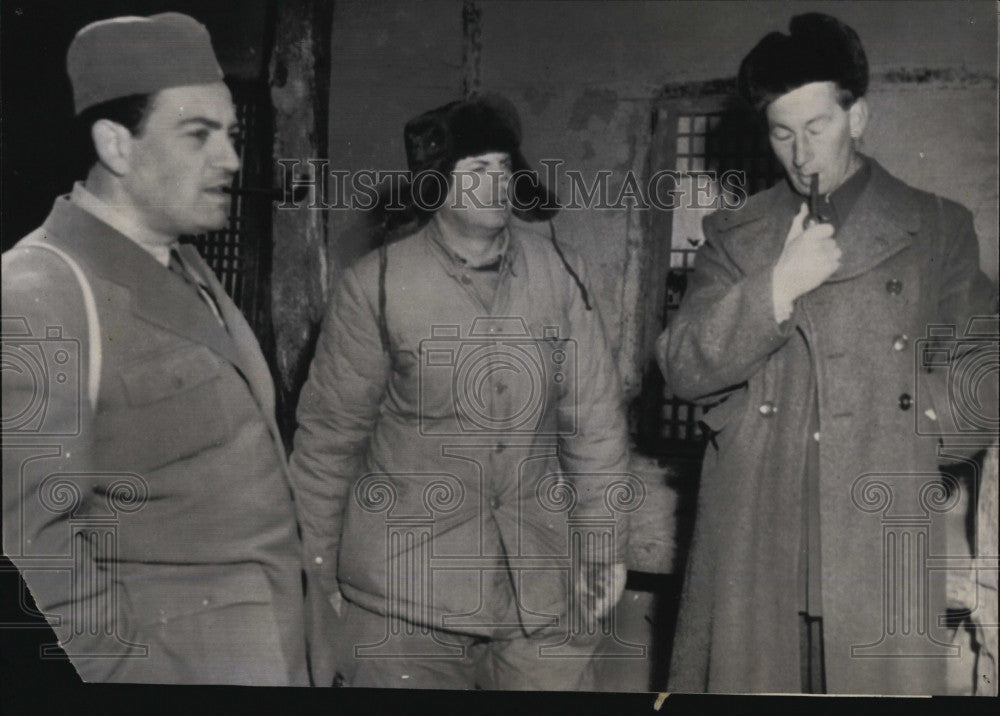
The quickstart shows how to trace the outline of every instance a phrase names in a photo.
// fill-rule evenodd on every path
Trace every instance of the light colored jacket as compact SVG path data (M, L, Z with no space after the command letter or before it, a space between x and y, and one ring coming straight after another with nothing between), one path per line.
M388 351L380 339L379 253L374 251L346 270L330 303L298 410L299 425L290 464L301 516L307 568L321 574L328 594L339 587L347 598L371 610L443 629L490 636L511 629L531 632L565 615L571 526L591 518L618 525L613 542L582 546L587 559L624 562L626 546L625 511L614 509L616 491L636 489L626 477L627 434L618 375L596 307L588 311L579 288L548 239L514 221L493 304L484 307L458 264L423 230L387 248L384 287ZM567 252L569 262L586 283L582 262Z

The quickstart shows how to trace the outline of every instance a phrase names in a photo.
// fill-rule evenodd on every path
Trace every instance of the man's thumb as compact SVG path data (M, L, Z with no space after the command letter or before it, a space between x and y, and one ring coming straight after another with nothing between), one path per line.
M804 224L808 214L808 206L803 202L797 215L794 217L787 236L786 239L786 245L793 238L802 234L804 230Z

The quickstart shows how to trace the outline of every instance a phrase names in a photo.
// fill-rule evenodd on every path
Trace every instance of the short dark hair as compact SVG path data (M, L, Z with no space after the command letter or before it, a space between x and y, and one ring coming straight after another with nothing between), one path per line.
M98 160L91 133L94 123L103 119L111 121L123 126L134 136L141 136L145 128L145 122L152 105L152 94L133 94L98 104L88 108L75 118L83 170L88 171Z

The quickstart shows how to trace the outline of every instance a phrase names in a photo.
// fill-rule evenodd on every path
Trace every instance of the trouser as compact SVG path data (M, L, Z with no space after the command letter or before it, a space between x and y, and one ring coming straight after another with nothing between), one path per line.
M453 652L447 655L394 655L388 647L381 655L372 645L386 644L391 622L387 617L345 601L336 636L340 653L338 672L344 686L355 687L432 689L541 690L593 690L595 681L593 656L598 642L573 639L559 646L559 657L540 651L540 647L565 642L566 627L545 629L528 637L522 633L502 638L481 637L435 629L413 628L442 647L428 651Z

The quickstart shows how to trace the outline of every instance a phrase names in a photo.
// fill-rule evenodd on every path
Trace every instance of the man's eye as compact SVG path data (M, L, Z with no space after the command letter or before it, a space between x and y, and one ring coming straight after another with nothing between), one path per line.
M197 140L198 142L203 143L208 140L209 134L208 130L203 129L191 132L187 135Z
M784 130L772 130L771 134L772 138L778 141L786 141L792 138L792 133Z

